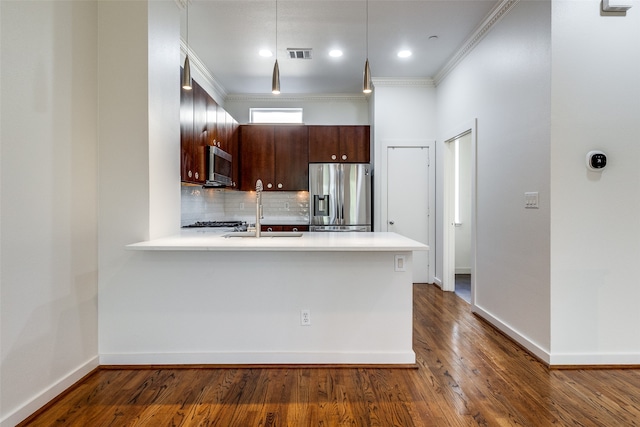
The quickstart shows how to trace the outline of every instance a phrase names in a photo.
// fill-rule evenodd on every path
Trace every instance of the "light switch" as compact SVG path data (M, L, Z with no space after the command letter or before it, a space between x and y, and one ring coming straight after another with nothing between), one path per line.
M525 208L530 209L535 209L539 208L539 197L538 192L525 192Z

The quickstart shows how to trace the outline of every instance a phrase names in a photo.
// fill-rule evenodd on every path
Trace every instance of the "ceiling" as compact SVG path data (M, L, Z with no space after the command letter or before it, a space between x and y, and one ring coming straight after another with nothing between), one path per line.
M188 8L189 20L188 42L190 48L206 67L216 81L228 95L257 94L269 94L271 89L271 79L275 57L265 58L258 54L260 49L276 50L276 6L277 10L277 58L279 64L282 94L350 94L361 93L364 64L367 56L367 21L368 25L368 56L373 78L432 78L462 46L499 2L495 0L408 0L298 0L190 0ZM288 59L287 48L312 48L312 59ZM182 39L187 40L187 11L183 8L181 20ZM408 58L399 58L396 53L401 49L409 49L414 53ZM334 48L342 49L343 57L332 58L327 53Z

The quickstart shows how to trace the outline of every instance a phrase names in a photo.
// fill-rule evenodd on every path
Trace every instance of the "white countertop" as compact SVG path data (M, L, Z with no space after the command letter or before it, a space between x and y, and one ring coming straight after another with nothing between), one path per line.
M292 251L375 252L398 251L424 251L429 250L429 246L395 233L387 232L303 232L301 237L225 237L221 234L189 231L183 232L178 235L131 244L125 247L130 250L155 251Z

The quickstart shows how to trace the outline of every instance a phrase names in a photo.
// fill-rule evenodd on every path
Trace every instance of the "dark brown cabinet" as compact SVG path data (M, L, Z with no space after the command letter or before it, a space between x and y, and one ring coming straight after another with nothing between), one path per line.
M197 83L193 80L192 84L193 100L193 133L191 142L190 153L191 160L187 178L188 182L203 183L206 181L206 148L208 136L207 107L208 95L204 89Z
M309 162L314 163L333 163L337 162L350 163L370 163L370 126L308 126L309 138Z
M193 176L192 163L192 155L191 151L193 146L193 127L194 119L193 114L194 110L193 97L193 91L181 89L180 120L180 141L181 155L180 159L181 169L181 181L187 181L190 175Z
M256 179L262 179L264 191L308 191L308 132L306 126L298 125L246 125L241 127L240 134L240 189L246 191L255 190Z
M207 146L217 146L231 154L233 158L232 174L233 188L238 181L238 167L236 166L238 158L238 124L196 81L192 81L192 91L181 89L180 124L181 134L181 181L202 184L206 182L207 176Z
M309 231L309 225L261 225L261 231L277 231L298 232Z

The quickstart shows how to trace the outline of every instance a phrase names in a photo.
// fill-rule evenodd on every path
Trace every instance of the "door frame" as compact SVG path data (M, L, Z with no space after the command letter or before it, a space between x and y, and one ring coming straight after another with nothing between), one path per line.
M375 182L375 187L377 190L376 205L374 223L374 231L387 231L388 219L388 197L387 193L388 175L388 150L391 148L426 148L428 151L429 165L429 180L428 187L429 196L428 201L429 205L428 226L429 265L428 280L429 283L434 283L435 263L435 235L436 237L435 214L436 186L435 159L434 155L436 142L435 140L381 140L380 159L379 164L383 170L379 173L374 174Z
M455 291L455 202L454 195L455 170L453 140L470 133L471 149L471 247L471 304L475 307L475 287L477 282L476 269L476 248L477 226L476 203L477 191L477 118L471 121L462 124L446 133L447 137L443 141L444 150L443 169L443 217L442 221L443 239L442 255L443 259L442 286L443 291Z

